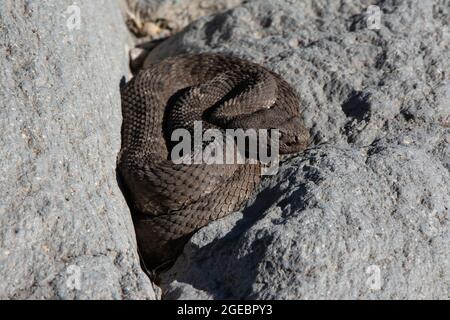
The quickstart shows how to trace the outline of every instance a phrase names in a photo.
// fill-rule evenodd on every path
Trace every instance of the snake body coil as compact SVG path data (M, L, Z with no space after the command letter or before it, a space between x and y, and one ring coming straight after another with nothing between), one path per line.
M306 147L309 136L300 119L301 108L295 92L280 76L261 66L235 57L213 54L182 55L167 59L140 72L121 90L123 120L121 150L118 157L118 170L133 212L133 218L139 247L147 267L155 268L168 261L172 261L179 253L188 237L199 228L238 209L252 193L260 180L260 165L248 161L244 164L175 164L169 156L173 143L169 140L174 129L183 128L192 131L194 120L202 121L204 129L266 129L275 128L281 130L280 153L298 152Z

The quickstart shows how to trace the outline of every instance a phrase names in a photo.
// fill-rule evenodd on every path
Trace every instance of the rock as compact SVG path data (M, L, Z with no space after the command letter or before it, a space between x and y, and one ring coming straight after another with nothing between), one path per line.
M450 259L448 252L450 237L449 213L450 193L450 108L448 8L442 2L386 1L378 7L368 7L369 2L355 3L329 1L253 0L226 12L202 18L156 47L147 58L146 66L169 56L187 52L219 52L233 54L262 64L279 73L296 88L306 109L303 116L314 137L315 144L305 152L285 161L277 175L265 179L259 191L243 210L209 225L195 234L173 268L165 274L161 285L166 299L226 298L243 299L354 299L449 299Z
M128 75L126 43L130 43L117 3L112 1L65 1L38 3L34 1L21 0L2 2L0 21L2 32L0 55L2 63L0 82L0 129L1 188L0 193L0 299L154 299L158 296L148 278L140 268L130 213L116 181L115 162L120 145L121 116L119 86L121 78Z
M243 0L125 0L127 7L128 24L133 33L140 37L145 36L150 39L155 39L167 37L179 31L193 21L203 16L222 11L240 4Z
M446 298L448 294L448 251L449 235L448 206L450 202L449 173L439 162L435 162L422 148L382 144L367 148L351 149L328 146L310 150L285 165L277 176L264 184L262 190L244 211L204 228L193 237L175 266L165 277L166 298L193 299L207 295L213 299L367 299Z

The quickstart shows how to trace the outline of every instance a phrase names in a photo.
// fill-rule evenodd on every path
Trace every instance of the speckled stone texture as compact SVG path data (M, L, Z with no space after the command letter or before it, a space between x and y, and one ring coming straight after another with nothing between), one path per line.
M120 143L120 129L121 121L119 84L122 77L128 74L126 44L129 40L117 3L113 1L76 1L72 7L73 1L2 1L0 8L0 58L1 62L0 81L0 299L153 299L157 297L149 280L140 268L130 214L116 181L115 162Z
M244 0L121 0L124 4L128 25L135 34L140 37L145 37L148 39L157 39L167 37L179 31L193 21L203 16L223 11L239 5Z

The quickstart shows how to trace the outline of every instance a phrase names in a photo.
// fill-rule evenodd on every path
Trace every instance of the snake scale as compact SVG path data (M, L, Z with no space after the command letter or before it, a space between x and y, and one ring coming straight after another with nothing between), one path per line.
M140 252L146 266L154 270L174 260L179 254L188 238L201 227L238 209L253 192L260 181L261 165L247 161L243 164L176 164L169 158L173 144L170 140L171 133L178 128L185 128L191 132L194 121L201 120L205 128L230 129L280 129L279 153L283 154L297 152L305 149L309 141L309 135L300 118L302 110L298 97L292 87L277 74L257 64L236 57L217 54L185 54L166 59L141 71L121 89L123 123L121 132L122 138L121 148L118 158L118 172L132 208L132 214Z

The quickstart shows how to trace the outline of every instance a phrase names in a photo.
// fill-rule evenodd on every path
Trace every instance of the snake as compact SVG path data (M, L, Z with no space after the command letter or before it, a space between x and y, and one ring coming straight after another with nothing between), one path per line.
M181 163L174 161L172 151L176 144L172 140L172 133L178 129L183 129L192 134L196 122L201 121L204 130L211 129L223 133L230 129L241 130L277 129L279 133L279 155L297 153L305 149L310 142L310 136L301 116L304 110L300 103L298 94L280 75L261 65L235 56L215 53L185 54L169 57L140 71L121 88L122 121L121 134L121 147L117 159L117 169L127 200L130 205L139 251L146 268L159 270L175 261L182 251L186 242L200 228L239 209L254 192L261 180L261 162L244 152L244 161L233 163Z

